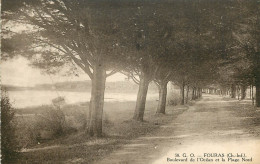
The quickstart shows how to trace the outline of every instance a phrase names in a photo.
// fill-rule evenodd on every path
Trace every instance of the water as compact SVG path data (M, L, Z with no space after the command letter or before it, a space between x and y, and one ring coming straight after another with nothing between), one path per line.
M57 98L58 94L54 91L40 91L30 90L26 90L24 91L9 91L9 95L11 102L15 108L22 108L32 106L36 106L52 104L52 99ZM81 102L88 102L90 99L90 92L75 92L63 91L59 91L59 95L65 98L66 103L69 104ZM105 96L105 102L117 101L121 102L128 101L136 101L137 94L135 93L107 93L106 91ZM147 98L147 100L154 100L158 99L158 93L148 93Z

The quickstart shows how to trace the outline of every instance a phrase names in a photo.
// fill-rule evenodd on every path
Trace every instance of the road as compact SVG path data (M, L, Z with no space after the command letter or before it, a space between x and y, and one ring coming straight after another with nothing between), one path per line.
M147 135L136 139L125 145L120 148L101 160L96 162L98 164L162 164L177 163L181 164L186 163L203 164L232 163L241 163L260 164L260 135L259 137L260 126L259 121L253 124L249 124L247 120L253 117L244 117L236 114L239 110L236 111L237 100L227 99L214 95L204 95L202 100L198 101L185 112L180 115L169 124L162 126L158 129ZM176 160L186 160L185 155L188 157L186 162L185 161L181 162ZM190 156L192 156L195 161L190 162ZM248 162L242 161L243 156L243 160L249 160ZM222 162L222 157L226 161ZM244 104L240 103L240 107ZM242 157L238 157L240 154Z

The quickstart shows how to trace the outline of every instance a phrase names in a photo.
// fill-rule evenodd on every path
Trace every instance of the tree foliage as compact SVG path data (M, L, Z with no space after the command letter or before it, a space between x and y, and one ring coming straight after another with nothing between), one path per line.
M206 0L186 1L115 1L68 0L3 0L3 44L4 60L19 53L33 60L34 65L43 69L60 68L66 63L72 63L83 70L92 80L92 93L90 107L90 131L99 135L102 130L102 118L106 77L120 71L133 78L135 82L139 83L139 89L136 107L135 118L142 121L144 113L146 96L149 84L153 79L161 89L160 93L165 96L165 87L170 80L184 88L188 86L198 90L208 85L218 85L222 87L229 87L234 84L252 84L259 88L260 77L259 40L259 0L250 1L228 0L210 1ZM13 25L26 25L24 29L17 30ZM164 103L159 102L160 106L164 108ZM165 97L159 100L164 102ZM94 130L92 126L98 126Z

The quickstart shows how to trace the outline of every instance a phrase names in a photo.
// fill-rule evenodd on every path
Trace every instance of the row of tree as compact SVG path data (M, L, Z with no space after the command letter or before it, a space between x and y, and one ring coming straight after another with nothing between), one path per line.
M143 121L146 99L149 83L153 80L159 87L159 99L157 113L165 113L167 85L170 80L179 85L182 91L182 104L184 104L184 88L192 88L195 95L201 95L201 89L209 84L220 84L226 87L232 84L244 81L249 84L256 86L258 107L260 102L259 87L260 83L259 58L259 2L255 0L250 1L230 0L222 0L214 1L202 0L188 1L184 0L176 1L125 1L115 0L111 1L71 0L3 0L2 8L3 30L2 48L4 53L2 59L8 59L19 54L28 58L32 61L32 65L36 66L50 73L54 73L66 64L84 71L90 78L92 82L91 98L89 109L89 121L87 130L89 135L102 136L102 118L106 78L118 72L125 74L133 79L139 86L135 111L133 118L139 121Z

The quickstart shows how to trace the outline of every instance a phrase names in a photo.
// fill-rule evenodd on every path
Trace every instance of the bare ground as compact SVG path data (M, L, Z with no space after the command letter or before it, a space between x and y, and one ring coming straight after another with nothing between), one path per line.
M252 156L253 161L247 163L254 164L260 164L260 122L259 118L260 114L259 109L257 110L250 106L250 101L239 101L232 99L211 95L205 95L203 99L192 106L185 112L180 115L170 123L162 126L157 130L151 133L133 140L128 144L110 154L102 160L95 162L98 164L142 164L185 163L185 162L167 161L167 158L174 159L176 153L189 155L193 152L196 157L204 157L204 153L224 153L226 161L224 162L208 162L206 160L191 162L196 164L207 163L244 163L241 158L236 162L231 159L226 158L228 153L244 153L249 160ZM210 159L216 160L216 157ZM192 163L188 161L187 163Z

